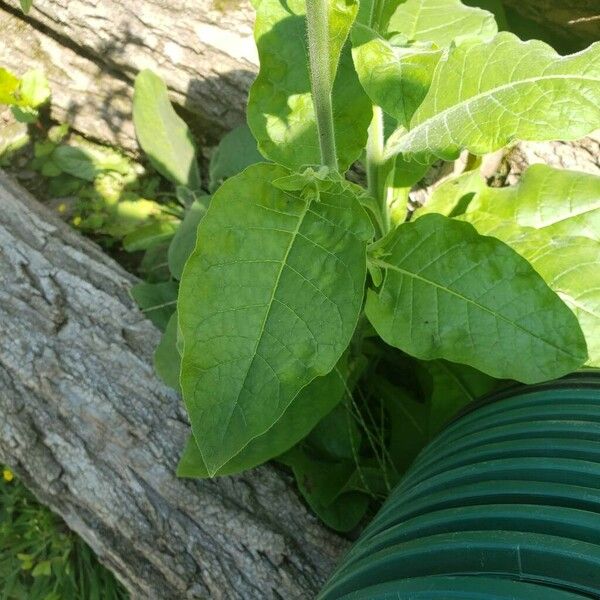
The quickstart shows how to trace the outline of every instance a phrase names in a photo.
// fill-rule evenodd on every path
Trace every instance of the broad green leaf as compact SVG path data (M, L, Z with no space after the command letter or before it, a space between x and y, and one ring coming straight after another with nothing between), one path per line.
M435 67L441 55L441 50L433 48L396 47L367 27L358 24L353 27L351 36L353 48L352 52L355 68L361 84L373 103L379 106L402 125L407 127L414 113L425 97L431 83Z
M585 340L575 317L526 260L501 241L481 235L469 224L431 213L401 226L379 244L372 262L386 271L384 282L378 293L369 289L366 307L367 316L383 340L418 358L427 359L441 358L471 366L492 376L532 383L558 377L580 367L587 359Z
M131 287L131 293L135 301L139 305L146 317L152 321L157 327L163 331L166 329L170 318L176 307L177 293L178 287L176 282L152 283L148 283L142 282Z
M178 310L184 345L181 383L194 434L210 473L214 473L252 440L266 431L280 418L299 391L312 380L331 371L350 341L361 309L366 273L366 244L373 234L372 227L350 183L332 182L319 193L285 192L272 183L291 174L279 165L257 164L225 182L213 197L208 212L199 225L197 246L184 268L179 297Z
M26 14L28 13L33 4L33 0L20 0L20 6L23 13Z
M5 68L0 68L0 104L13 105L18 102L17 96L20 83L20 79Z
M114 150L97 146L60 145L54 149L51 155L52 162L63 172L86 181L94 181L99 174L109 171L114 171L125 175L129 173L131 168L129 160Z
M20 102L25 105L31 108L36 108L47 102L50 97L50 88L46 77L41 69L33 69L25 73L22 78L20 83L19 92Z
M520 227L509 221L505 221L495 215L476 211L465 214L462 218L473 224L480 233L496 237L509 245L530 262L533 267L571 309L577 318L586 339L589 358L587 366L600 366L600 241L580 236L556 236L551 227L538 230L526 227Z
M196 156L195 144L188 126L175 112L170 102L166 85L161 78L150 70L140 71L135 80L133 103L133 118L137 137L140 145L156 170L165 177L176 184L183 185L195 190L200 189L201 181Z
M492 14L478 8L466 6L458 0L408 0L399 5L391 16L388 27L389 32L401 33L411 41L433 42L440 47L449 46L452 41L463 36L477 36L483 39L489 39L497 33L497 26Z
M168 258L169 268L172 274L176 279L180 279L182 274L185 263L192 252L196 244L196 237L198 225L206 213L210 200L210 196L203 196L193 202L190 207L174 235L168 250Z
M467 210L489 212L500 218L513 221L522 226L544 229L551 236L585 236L600 242L600 176L574 171L557 169L541 164L529 166L524 173L520 182L514 186L502 188L482 187Z
M129 252L133 252L143 250L147 250L150 248L161 244L172 239L178 228L178 222L174 221L161 220L148 223L137 228L133 231L125 236L123 243L124 248Z
M420 366L428 374L430 391L428 403L428 432L430 437L436 434L460 410L473 401L490 392L498 386L497 380L468 366L441 360L423 361Z
M256 142L248 126L244 124L227 133L220 141L218 146L211 158L209 168L209 189L214 192L224 180L240 172L250 165L264 160L258 150Z
M538 41L523 42L511 33L502 32L489 42L470 39L448 49L436 68L433 80L426 97L413 116L409 132L397 131L390 143L390 153L405 152L422 155L433 155L446 160L454 160L464 148L475 154L482 154L496 150L515 140L565 140L578 139L598 127L600 120L600 42L582 52L564 57L559 56L550 46Z
M317 424L324 417L341 401L346 391L347 359L343 357L329 374L317 378L301 390L278 421L264 433L250 441L246 447L217 471L216 475L230 475L256 466L274 458L287 451L309 433ZM209 476L208 470L192 434L189 439L180 462L177 473L179 477L205 478Z
M261 0L257 8L255 35L260 61L260 71L250 90L248 109L248 124L258 143L259 150L267 158L294 169L310 164L321 164L321 158L314 111L311 97L305 17L305 3L301 0L293 0L283 3L278 0ZM332 97L336 141L340 170L345 171L360 155L366 143L367 131L371 116L371 104L361 87L353 67L349 49L341 50L356 14L357 1L332 0L330 4L331 66L339 61Z
M488 189L485 181L478 170L474 170L446 180L436 187L425 204L414 212L414 219L427 214L436 213L451 217L457 216L464 213L467 209L475 196L479 192Z
M179 377L181 365L181 359L177 344L178 330L177 314L175 311L170 317L160 342L154 353L154 363L155 371L166 384L179 392L180 387L179 382Z

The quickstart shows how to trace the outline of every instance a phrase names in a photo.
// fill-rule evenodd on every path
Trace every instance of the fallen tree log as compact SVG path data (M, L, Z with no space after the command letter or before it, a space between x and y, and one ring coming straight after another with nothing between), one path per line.
M0 448L0 462L11 465L36 496L64 518L68 526L79 533L136 598L164 600L191 598L313 598L347 543L324 528L299 500L290 477L268 465L239 476L199 482L177 479L173 474L189 428L179 397L155 378L150 359L159 334L133 304L128 291L134 280L100 250L57 219L5 175L0 173Z
M147 0L131 3L114 0L36 0L28 16L24 17L19 10L19 0L0 0L0 13L10 14L37 30L36 38L51 39L64 48L63 66L73 60L77 70L82 70L76 55L90 63L89 68L125 82L131 95L132 80L142 68L155 69L166 81L174 103L179 106L200 140L212 142L244 120L247 92L257 70L258 60L252 32L253 10L247 0L226 1L198 0L193 3L181 0L166 3L161 0ZM11 46L14 52L24 51L26 58L30 53L25 47L29 42L27 34L7 39L6 46ZM75 102L84 103L86 96L103 96L109 91L104 88L109 82L97 82L90 78L90 91ZM94 137L93 122L79 120L78 130ZM10 53L6 47L0 49L0 65ZM41 57L52 68L53 56ZM61 88L57 81L52 90ZM70 80L67 72L65 82Z
M48 35L11 13L0 10L0 30L5 41L0 47L0 66L20 75L30 69L40 68L47 78L52 91L50 115L54 121L68 123L73 128L91 138L123 148L131 152L137 152L138 148L132 120L132 101L133 91L131 82L107 67L100 66L72 49L64 46Z

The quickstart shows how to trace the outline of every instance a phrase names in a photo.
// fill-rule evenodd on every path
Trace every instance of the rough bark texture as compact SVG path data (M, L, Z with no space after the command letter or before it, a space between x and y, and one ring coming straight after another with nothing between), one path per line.
M92 138L136 152L137 144L132 119L132 87L129 81L110 69L102 66L78 54L70 48L63 46L51 37L10 13L0 10L0 30L3 40L0 46L0 66L20 75L27 69L40 68L45 74L52 90L51 117L58 122L67 122L74 128Z
M128 291L134 279L98 249L59 221L5 175L0 173L0 414L0 461L13 466L25 483L87 541L136 598L164 600L190 598L313 598L347 543L322 527L300 502L287 475L267 466L241 476L201 482L177 479L173 473L189 427L179 398L154 377L150 358L159 334L134 306Z
M88 73L89 92L78 99L69 98L79 106L84 106L87 96L107 97L115 86L124 100L131 95L131 85L134 77L142 68L153 68L164 78L171 92L172 100L181 107L200 139L214 140L244 120L247 91L255 75L258 61L252 33L253 13L248 0L172 0L145 0L138 2L124 2L117 0L36 0L27 18L18 11L19 0L0 0L0 12L11 12L37 29L36 42L42 49L39 59L51 66L55 56L45 50L49 37L64 48L65 55L59 59L59 66L64 72L60 77L55 73L54 91L68 84L72 75L68 73L68 66L73 61L76 70ZM22 35L18 39L8 38L8 46L28 57L33 53L25 48L30 36ZM76 127L85 134L92 134L98 124L97 120L80 118ZM0 47L0 65L12 50ZM92 73L103 74L105 81L96 81ZM25 59L21 65L30 66Z

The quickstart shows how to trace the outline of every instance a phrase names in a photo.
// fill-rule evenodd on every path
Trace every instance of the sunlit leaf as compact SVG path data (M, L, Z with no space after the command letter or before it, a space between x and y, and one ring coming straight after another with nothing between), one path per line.
M575 317L526 260L505 244L494 238L480 235L470 224L431 214L398 227L375 251L374 263L387 271L380 291L368 291L366 314L384 341L418 358L425 359L441 358L469 365L492 376L531 383L559 377L581 366L587 359L585 340Z

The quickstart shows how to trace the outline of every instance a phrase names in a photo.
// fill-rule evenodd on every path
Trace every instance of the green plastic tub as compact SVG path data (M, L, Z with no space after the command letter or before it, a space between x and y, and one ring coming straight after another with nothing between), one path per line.
M369 524L320 594L321 600L427 600L551 600L600 599L600 371L587 371L539 386L516 386L475 403L460 415L423 450L373 521Z

